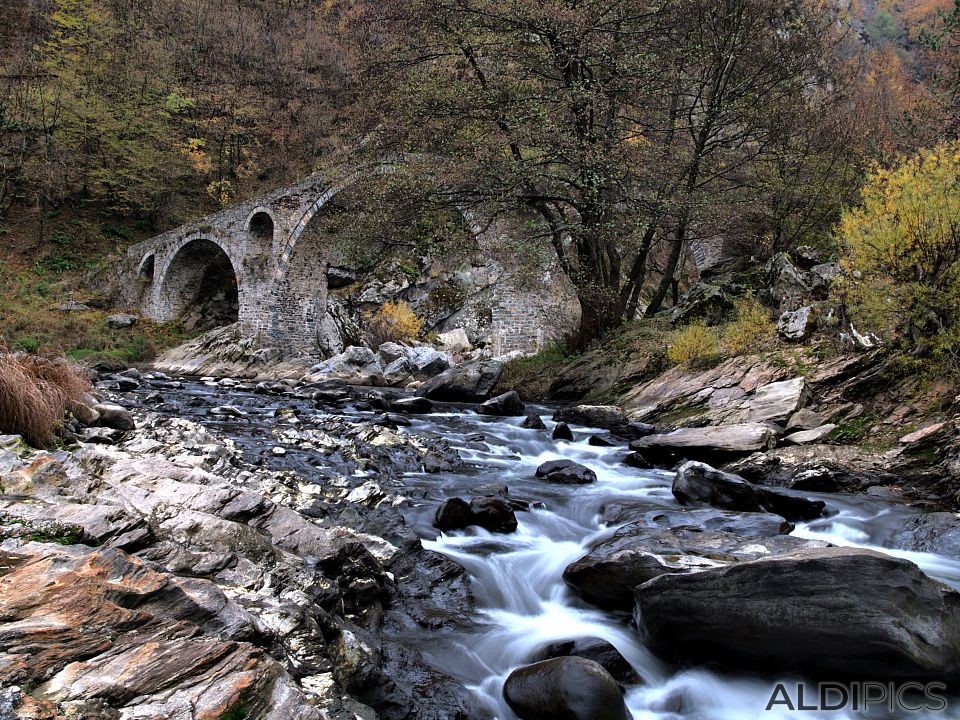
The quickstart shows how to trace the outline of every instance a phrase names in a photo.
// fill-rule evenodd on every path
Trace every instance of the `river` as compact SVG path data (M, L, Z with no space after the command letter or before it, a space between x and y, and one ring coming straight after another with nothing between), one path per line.
M646 649L627 614L600 610L579 599L561 579L564 568L585 554L588 546L618 529L601 523L602 511L613 504L644 510L680 508L671 492L672 472L634 469L622 463L626 447L595 447L586 441L595 430L574 426L575 441L553 441L548 431L521 428L522 418L497 418L478 415L463 406L437 405L438 413L410 417L409 432L444 437L460 454L466 465L451 472L406 474L403 478L404 494L413 501L400 511L423 538L424 547L454 559L469 573L480 616L466 631L428 632L403 639L421 651L431 664L465 683L497 719L515 719L501 695L504 680L512 670L537 658L550 643L577 638L599 638L612 643L645 682L627 689L625 700L635 720L786 718L862 718L862 714L835 712L765 710L778 678L720 674L697 668L682 669L659 660ZM131 397L148 409L194 419L234 440L253 462L294 470L321 483L326 461L321 454L277 440L278 411L295 409L301 428L332 414L358 419L372 419L374 412L355 403L329 407L307 400L256 394L246 386L227 388L195 379L181 379L182 387L163 389L163 404L149 401L142 392ZM795 527L794 536L874 549L911 560L932 576L960 590L960 561L954 558L887 548L893 532L918 511L879 497L804 493L828 503L829 517ZM470 497L473 489L487 484L507 485L511 496L537 504L528 512L517 512L519 527L513 534L492 534L478 528L438 536L430 527L438 503L451 496ZM533 478L538 464L561 457L581 463L596 471L597 483L583 486L550 485ZM240 408L243 417L212 415L210 409L226 404ZM552 427L550 408L527 406ZM952 703L952 709L935 717L960 717L960 704ZM283 455L273 453L276 446L286 447ZM869 717L897 717L873 712Z

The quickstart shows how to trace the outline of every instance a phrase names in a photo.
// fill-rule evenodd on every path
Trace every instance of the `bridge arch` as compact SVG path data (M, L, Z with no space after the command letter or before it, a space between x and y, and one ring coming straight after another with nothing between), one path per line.
M156 290L157 320L170 321L184 318L195 329L206 329L235 322L240 319L240 311L244 304L242 273L226 248L214 239L199 233L195 233L178 242L170 251L156 276Z
M267 248L271 246L276 234L277 222L271 209L263 206L257 206L249 215L244 224L247 231L253 239L267 244Z

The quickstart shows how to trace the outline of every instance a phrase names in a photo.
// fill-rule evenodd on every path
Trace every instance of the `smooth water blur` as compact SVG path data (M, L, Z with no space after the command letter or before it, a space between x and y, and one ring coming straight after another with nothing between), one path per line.
M600 522L605 507L618 505L630 508L636 515L659 508L679 508L671 493L672 472L636 470L621 463L627 449L589 446L589 428L574 427L575 442L552 441L549 431L520 428L523 418L489 418L460 407L442 406L442 413L412 417L410 432L445 437L460 453L467 466L448 473L410 473L404 479L405 494L416 502L404 511L411 526L429 529L437 505L449 496L469 497L484 485L508 486L510 496L543 505L517 514L519 528L513 534L491 534L477 527L423 541L423 545L460 563L470 574L480 616L474 630L413 639L426 659L476 692L485 706L500 720L516 719L501 697L503 682L511 670L538 659L550 643L579 638L600 638L614 645L646 682L627 691L626 701L635 720L778 720L782 718L835 719L864 717L855 713L803 711L790 712L779 706L765 710L780 679L715 674L702 669L682 669L663 663L646 650L628 614L602 611L583 602L562 582L563 569L586 553L587 546L617 530ZM884 543L917 511L872 497L807 493L828 503L831 516L798 526L793 534L841 545L872 548L913 561L932 576L960 589L960 561L952 558L885 548ZM231 390L229 402L240 405L250 416L243 420L207 417L205 408L217 403L217 389L187 381L183 390L168 395L204 399L193 408L182 407L183 415L195 414L271 464L307 473L323 471L319 459L307 452L292 452L281 458L271 457L264 449L277 442L271 434L276 409L296 405L303 418L325 416L310 403ZM534 471L543 462L563 458L582 463L597 472L598 482L584 486L557 486L535 479ZM367 420L374 414L349 407L339 413ZM956 709L928 716L960 718L960 703ZM527 407L541 413L549 428L553 426L548 409ZM898 717L874 712L869 717Z

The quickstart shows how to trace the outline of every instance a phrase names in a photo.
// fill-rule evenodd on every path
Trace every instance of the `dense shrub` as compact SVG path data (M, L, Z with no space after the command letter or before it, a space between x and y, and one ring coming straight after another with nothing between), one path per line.
M701 321L692 323L674 332L671 337L667 350L667 357L674 364L687 368L691 368L704 365L716 359L720 353L720 343L717 331Z
M905 350L939 359L951 372L960 372L955 352L960 336L960 143L951 143L924 150L890 168L874 167L863 186L861 205L844 213L836 233L843 252L844 278L837 288L849 318L863 331L871 331Z
M735 301L735 319L724 327L722 336L723 346L730 355L740 355L752 353L768 348L776 339L776 326L772 319L768 310L752 294Z
M424 321L414 313L406 302L386 302L378 312L372 314L367 318L365 334L370 347L375 348L386 342L409 343L417 339L423 330Z
M37 356L21 352L0 352L0 432L20 435L32 445L39 447L50 446L56 434L62 427L66 413L84 402L90 387L89 381L79 369L64 358Z

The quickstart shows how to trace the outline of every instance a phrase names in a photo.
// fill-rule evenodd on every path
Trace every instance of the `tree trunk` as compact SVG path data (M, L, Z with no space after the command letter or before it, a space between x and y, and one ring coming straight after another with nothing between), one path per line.
M620 324L622 320L623 307L615 290L594 287L578 288L578 298L581 310L581 319L576 335L572 340L572 344L579 350L585 349L589 344Z
M663 276L655 294L645 313L646 317L651 317L659 311L667 294L671 287L678 264L682 254L685 241L685 222L677 228L674 242Z

